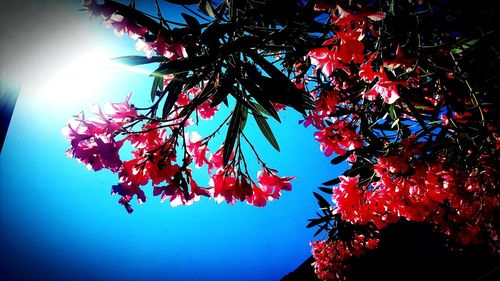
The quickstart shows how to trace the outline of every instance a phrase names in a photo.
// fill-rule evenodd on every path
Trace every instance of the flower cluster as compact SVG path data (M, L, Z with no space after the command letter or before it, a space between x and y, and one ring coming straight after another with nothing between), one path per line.
M350 265L350 258L360 256L364 253L377 247L379 240L375 234L368 237L362 234L355 234L352 240L346 241L340 240L332 241L324 240L314 241L310 243L312 248L312 254L315 260L312 265L314 268L316 275L322 280L348 280Z
M104 27L113 29L116 35L121 37L125 34L136 41L136 49L139 51L144 51L149 59L151 58L155 52L158 56L163 56L171 60L179 58L187 57L184 42L175 42L172 37L167 37L161 31L156 34L152 34L146 23L142 23L130 16L126 16L115 7L108 2L100 4L95 0L85 0L83 3L83 8L87 10L92 17L98 17L102 19Z
M340 1L310 0L305 6L298 1L286 9L287 16L274 19L266 1L259 3L242 2L235 14L233 5L223 1L215 11L208 0L199 10L215 20L201 23L195 18L182 13L185 24L165 20L158 6L158 17L153 17L117 2L86 0L83 5L93 16L102 18L105 26L113 28L117 35L127 34L136 41L136 48L145 52L147 57L131 57L132 63L161 63L152 74L154 80L150 95L153 105L141 111L130 105L128 96L125 102L111 105L103 113L98 106L94 110L95 116L87 120L82 113L70 121L64 132L71 144L68 154L94 170L107 169L118 174L119 182L111 191L121 196L120 202L131 212L130 201L135 196L141 203L147 199L141 187L152 182L154 195L170 201L171 205L190 205L202 196L233 204L241 200L255 206L265 206L269 201L280 198L282 191L290 191L292 177L279 177L276 170L267 167L243 132L248 116L253 116L264 137L279 151L279 146L266 120L270 117L280 121L278 112L290 107L303 114L302 125L316 128L314 135L322 152L336 164L346 160L350 167L339 177L326 182L321 190L331 195L333 205L316 193L323 215L310 223L328 231L328 240L312 242L315 271L322 280L344 280L352 257L377 246L378 239L365 230L375 231L401 219L428 223L462 245L486 242L496 252L500 247L498 235L500 200L498 178L499 121L494 112L495 99L487 92L498 90L495 77L484 78L497 67L493 63L481 61L485 67L476 69L477 54L482 51L491 52L488 32L481 32L481 41L467 37L475 33L462 23L457 31L453 26L462 19L451 19L445 11L455 8L446 1L404 1L396 5L389 1ZM213 119L221 104L232 105L236 104L230 114L213 133L203 137L187 128L196 122ZM240 146L248 142L262 168L253 181ZM206 188L200 187L194 179L191 166L207 168L210 180ZM225 140L217 150L209 145L225 124L228 128ZM119 150L127 142L133 147L132 159L123 161ZM362 229L346 236L342 229L347 225Z
M464 53L470 45L450 51L447 46L465 41L455 32L446 30L421 32L416 39L409 34L404 44L399 38L400 26L390 26L406 13L408 17L414 16L413 11L423 11L432 6L428 1L419 1L401 6L398 11L376 4L365 5L359 1L316 1L315 11L329 15L326 23L333 33L326 33L322 46L311 48L301 66L311 62L312 72L303 71L305 86L314 95L316 108L310 111L302 122L306 127L312 125L318 130L313 134L326 156L336 155L332 163L339 163L347 159L351 167L341 176L325 185L334 185L332 189L326 188L321 189L330 194L333 204L328 212L324 202L318 201L324 214L311 223L329 231L329 240L312 243L316 272L321 280L345 280L344 271L348 270L344 252L350 247L337 233L342 230L342 224L331 223L336 217L353 226L368 226L380 229L401 219L431 224L438 230L463 246L470 244L489 243L493 252L499 253L498 227L499 222L495 215L500 208L500 193L498 187L498 173L495 168L498 164L498 119L491 111L491 97L471 89L472 82L466 80L467 75L459 65L466 62ZM415 25L424 24L424 16L416 16ZM421 45L411 46L411 40L418 40ZM433 46L427 51L423 44Z
M119 183L113 186L111 193L121 195L119 203L125 206L128 212L132 212L130 202L135 195L140 203L147 201L141 186L153 183L153 196L160 196L162 202L168 199L172 206L189 205L199 200L200 196L213 197L217 203L224 201L234 205L237 200L245 201L249 204L261 207L271 200L280 198L282 190L291 191L290 181L295 177L278 177L277 171L264 166L257 174L258 183L254 182L248 174L229 165L224 165L222 159L222 148L213 153L207 148L211 137L203 138L195 131L186 134L182 137L175 133L192 123L187 120L181 122L175 121L167 122L145 122L139 131L133 129L148 119L129 103L130 94L124 102L107 104L104 113L97 104L94 108L94 116L86 119L82 113L74 117L62 131L71 144L71 148L67 152L68 156L76 159L94 171L98 171L104 168L118 174ZM211 178L208 188L200 187L193 178L192 171L189 165L193 160L197 168L207 165ZM131 160L122 161L119 153L121 148L127 141L133 148ZM179 165L177 161L177 148L179 140L183 142L185 147L184 156ZM210 108L211 113L199 114L206 119L212 118L216 111ZM174 121L178 111L174 111L171 116ZM199 90L192 91L191 95L198 94ZM189 99L190 93L185 93L185 98ZM179 107L184 104L181 100Z

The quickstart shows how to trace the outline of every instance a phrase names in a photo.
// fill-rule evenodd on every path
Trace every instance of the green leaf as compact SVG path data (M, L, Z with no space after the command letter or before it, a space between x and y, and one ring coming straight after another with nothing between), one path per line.
M277 141L272 131L265 118L264 117L253 114L255 120L259 128L263 134L264 136L274 148L278 151L280 151L280 149Z
M321 226L320 227L313 235L314 236L316 236L320 233L325 230L327 230L327 226L329 225L325 224Z
M319 194L315 192L313 192L313 194L316 198L318 201L318 205L319 203L320 208L329 208L330 206L329 202L322 196Z
M167 97L164 104L162 113L162 117L163 119L167 118L176 102L185 82L185 76L187 75L178 75L169 83L165 89L165 93L167 93Z
M214 9L209 0L204 0L200 1L198 8L201 12L208 16L215 18L218 18L214 10Z
M318 225L322 223L327 222L331 219L330 218L326 216L321 217L316 219L309 219L309 223L307 224L306 228L310 228L314 226Z
M224 166L227 165L233 152L236 141L239 136L242 118L242 104L238 101L233 111L233 114L231 119L229 125L224 144L223 155L223 160Z
M353 154L354 150L349 150L351 151L348 151L344 154L336 157L331 160L331 164L335 165L340 163L346 160L349 156Z
M117 63L124 64L131 66L140 65L145 64L162 62L166 60L166 58L161 56L155 56L151 58L148 58L144 56L124 56L120 57L112 58L111 60Z
M153 103L156 97L156 94L158 90L163 91L163 77L155 76L153 82L151 90L151 100Z
M398 126L400 120L398 117L393 123L391 126L391 129L395 127L396 126Z
M174 74L187 72L191 70L194 70L209 63L209 57L196 57L179 59L161 64L150 76L162 76L170 74Z
M244 132L243 131L247 122L248 114L248 109L247 107L243 105L242 108L241 121L240 128L240 132Z
M214 107L218 105L223 101L226 99L230 92L231 83L233 82L230 73L227 73L227 75L220 75L219 83L212 98L211 105L209 106Z
M211 102L210 107L215 107L225 100L229 94L229 91L223 87L218 87L213 97Z
M462 46L463 49L467 49L475 45L479 40L480 39L475 38L477 39L471 39L464 43Z
M246 90L262 107L266 113L267 113L279 122L280 122L280 119L276 110L267 96L263 93L261 89L259 88L253 83L241 77L235 77L238 81Z
M324 182L323 185L331 186L336 185L340 183L340 178L336 177L338 178L335 178L331 180Z
M328 194L332 194L333 192L332 188L323 187L319 187L319 189L323 192L327 193Z
M181 15L184 19L186 23L190 29L197 30L199 31L200 27L200 25L199 21L195 18L187 14L183 13L181 13Z
M393 104L391 106L390 104L389 110L390 116L393 121L396 117L395 108Z
M284 73L275 66L253 50L249 50L247 53L249 57L267 73L272 79L266 79L269 83L262 83L266 86L264 88L266 95L272 96L272 101L291 106L300 113L305 114L306 109L315 109L313 99L296 88ZM277 93L283 93L287 95L280 95Z

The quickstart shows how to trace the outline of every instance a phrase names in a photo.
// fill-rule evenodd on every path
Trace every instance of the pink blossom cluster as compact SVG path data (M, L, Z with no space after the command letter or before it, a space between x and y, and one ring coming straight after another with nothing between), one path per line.
M333 241L327 240L320 240L311 242L312 254L315 260L312 265L316 274L320 279L325 281L336 280L348 280L350 267L349 258L356 257L363 255L367 251L371 250L377 247L379 240L374 234L371 238L361 234L356 234L353 239L349 241L337 240Z

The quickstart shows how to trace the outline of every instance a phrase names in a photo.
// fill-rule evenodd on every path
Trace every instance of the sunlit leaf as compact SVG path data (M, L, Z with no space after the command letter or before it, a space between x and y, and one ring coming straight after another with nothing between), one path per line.
M272 131L265 118L261 116L255 115L253 115L256 122L259 128L260 129L264 136L274 148L278 151L280 151L280 149L277 141Z
M162 62L166 60L166 58L161 56L154 56L150 58L148 58L144 56L124 56L120 57L112 58L111 60L117 63L133 66L145 64Z
M163 91L163 77L157 76L155 76L153 82L151 90L151 101L154 102L158 90L161 91Z
M232 115L227 132L224 144L223 155L223 161L224 165L227 165L233 152L235 143L239 137L242 118L242 113L243 107L241 103L237 102Z

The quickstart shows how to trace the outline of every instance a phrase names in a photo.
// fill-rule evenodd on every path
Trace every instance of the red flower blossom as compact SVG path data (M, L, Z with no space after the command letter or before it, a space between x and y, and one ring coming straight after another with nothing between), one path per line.
M213 187L214 193L215 202L220 203L224 200L229 204L236 204L235 188L238 180L236 176L236 171L230 166L227 170L221 169L217 170L215 174L211 176L209 183L210 186Z
M373 87L370 91L364 93L364 97L365 97L369 100L375 100L379 96L383 97L384 102L388 104L392 104L399 99L399 94L396 86L399 84L402 84L402 82L397 82L388 80L384 80L380 79Z
M142 51L146 52L146 56L151 59L154 50L158 56L164 56L171 60L175 60L178 58L183 58L187 57L186 51L183 45L178 43L174 43L170 44L166 43L164 36L160 32L155 40L157 41L151 42L147 42L141 39L137 40L136 44L136 48L138 51Z
M208 173L210 173L210 175L213 171L218 170L223 168L223 146L221 146L217 151L210 156L208 166Z
M149 30L145 27L141 26L134 21L121 15L114 13L112 15L108 16L103 15L104 20L103 25L108 28L113 28L116 35L121 37L123 34L128 33L129 37L135 40L147 34Z
M363 142L361 141L359 136L354 130L350 128L348 121L336 119L333 124L327 127L322 128L317 132L314 135L316 139L320 144L320 149L324 152L326 156L330 156L334 153L341 155L345 154L346 150L351 150L363 146Z
M258 207L262 207L266 206L269 197L269 193L264 191L256 186L254 183L252 186L252 195L246 197L247 201L247 202L251 205Z
M210 106L211 102L211 99L208 99L207 101L198 106L196 110L200 117L201 118L205 120L211 120L214 116L216 112L217 112L219 108L218 106L212 107Z
M202 143L202 140L201 136L195 131L191 133L190 137L186 137L186 143L187 149L190 154L194 159L196 164L196 167L199 168L205 164L209 164L209 161L206 156L209 151L207 145Z
M257 173L258 182L263 192L267 194L273 199L279 199L281 194L281 190L291 191L292 187L290 181L297 177L280 177L275 174L278 171L270 169L267 169L263 167L261 171Z
M347 65L343 64L340 60L338 56L338 46L334 46L330 48L326 47L323 47L311 50L308 55L311 60L311 64L315 65L316 69L320 69L325 76L327 77L331 76L332 72L336 69L340 69L349 74L350 71Z
M131 93L129 93L126 97L124 102L118 103L112 103L106 104L105 109L106 115L116 121L121 123L122 124L127 121L130 121L130 119L136 118L138 115L137 111L134 106L129 103L130 97L131 97Z

